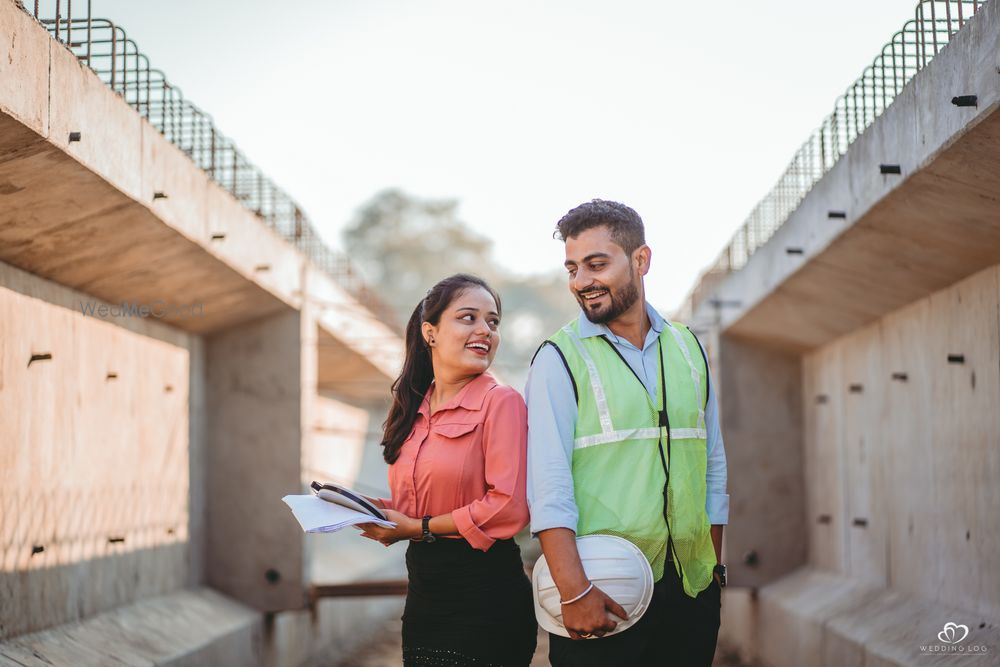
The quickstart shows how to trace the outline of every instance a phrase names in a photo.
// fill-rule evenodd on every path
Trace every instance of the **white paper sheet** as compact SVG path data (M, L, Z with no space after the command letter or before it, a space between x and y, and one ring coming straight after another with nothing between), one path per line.
M313 495L287 495L282 499L290 508L305 532L310 533L335 532L349 526L364 523L372 523L387 527L396 527L395 523L375 518L368 514L352 510L337 504L325 501Z

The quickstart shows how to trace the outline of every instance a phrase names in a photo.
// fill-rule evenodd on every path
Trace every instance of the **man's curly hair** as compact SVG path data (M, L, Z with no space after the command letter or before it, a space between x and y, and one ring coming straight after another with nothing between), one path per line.
M557 223L554 238L564 241L576 237L586 230L601 226L607 227L614 242L622 248L627 256L631 256L633 251L645 244L644 227L641 217L631 208L619 202L595 199L574 208L564 215Z

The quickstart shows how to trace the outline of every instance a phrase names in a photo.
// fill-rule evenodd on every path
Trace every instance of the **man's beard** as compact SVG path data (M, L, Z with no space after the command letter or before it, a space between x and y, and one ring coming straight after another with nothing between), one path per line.
M618 291L607 288L602 288L608 290L609 305L602 310L594 311L588 308L586 300L579 295L577 297L588 320L596 324L606 324L618 318L636 303L639 297L639 292L634 282L629 282ZM597 290L589 289L581 294Z

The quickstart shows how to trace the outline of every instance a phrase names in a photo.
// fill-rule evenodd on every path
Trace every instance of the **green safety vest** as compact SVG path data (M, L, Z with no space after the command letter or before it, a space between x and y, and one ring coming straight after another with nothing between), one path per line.
M674 565L689 596L693 597L710 585L716 560L706 508L707 447L704 411L707 401L707 367L696 337L683 325L666 322L660 337L660 377L665 378L667 402L666 419L660 418L664 387L659 380L655 405L646 389L606 336L580 337L578 320L573 321L547 340L559 349L576 386L578 406L572 461L575 499L579 512L577 535L608 534L623 537L637 546L650 562L656 582L662 579L668 548L672 544ZM667 522L664 518L664 484L668 480Z

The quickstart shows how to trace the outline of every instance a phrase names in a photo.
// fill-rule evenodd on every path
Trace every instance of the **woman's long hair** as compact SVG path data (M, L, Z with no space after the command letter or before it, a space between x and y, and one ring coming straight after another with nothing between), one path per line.
M430 349L422 334L422 323L427 322L437 327L441 315L461 293L471 288L481 287L489 292L495 301L498 315L502 313L499 294L482 279L468 274L455 274L438 282L417 305L408 321L405 333L405 358L401 373L392 386L393 401L383 426L383 458L390 465L398 458L401 447L411 431L421 404L433 379L433 370Z

